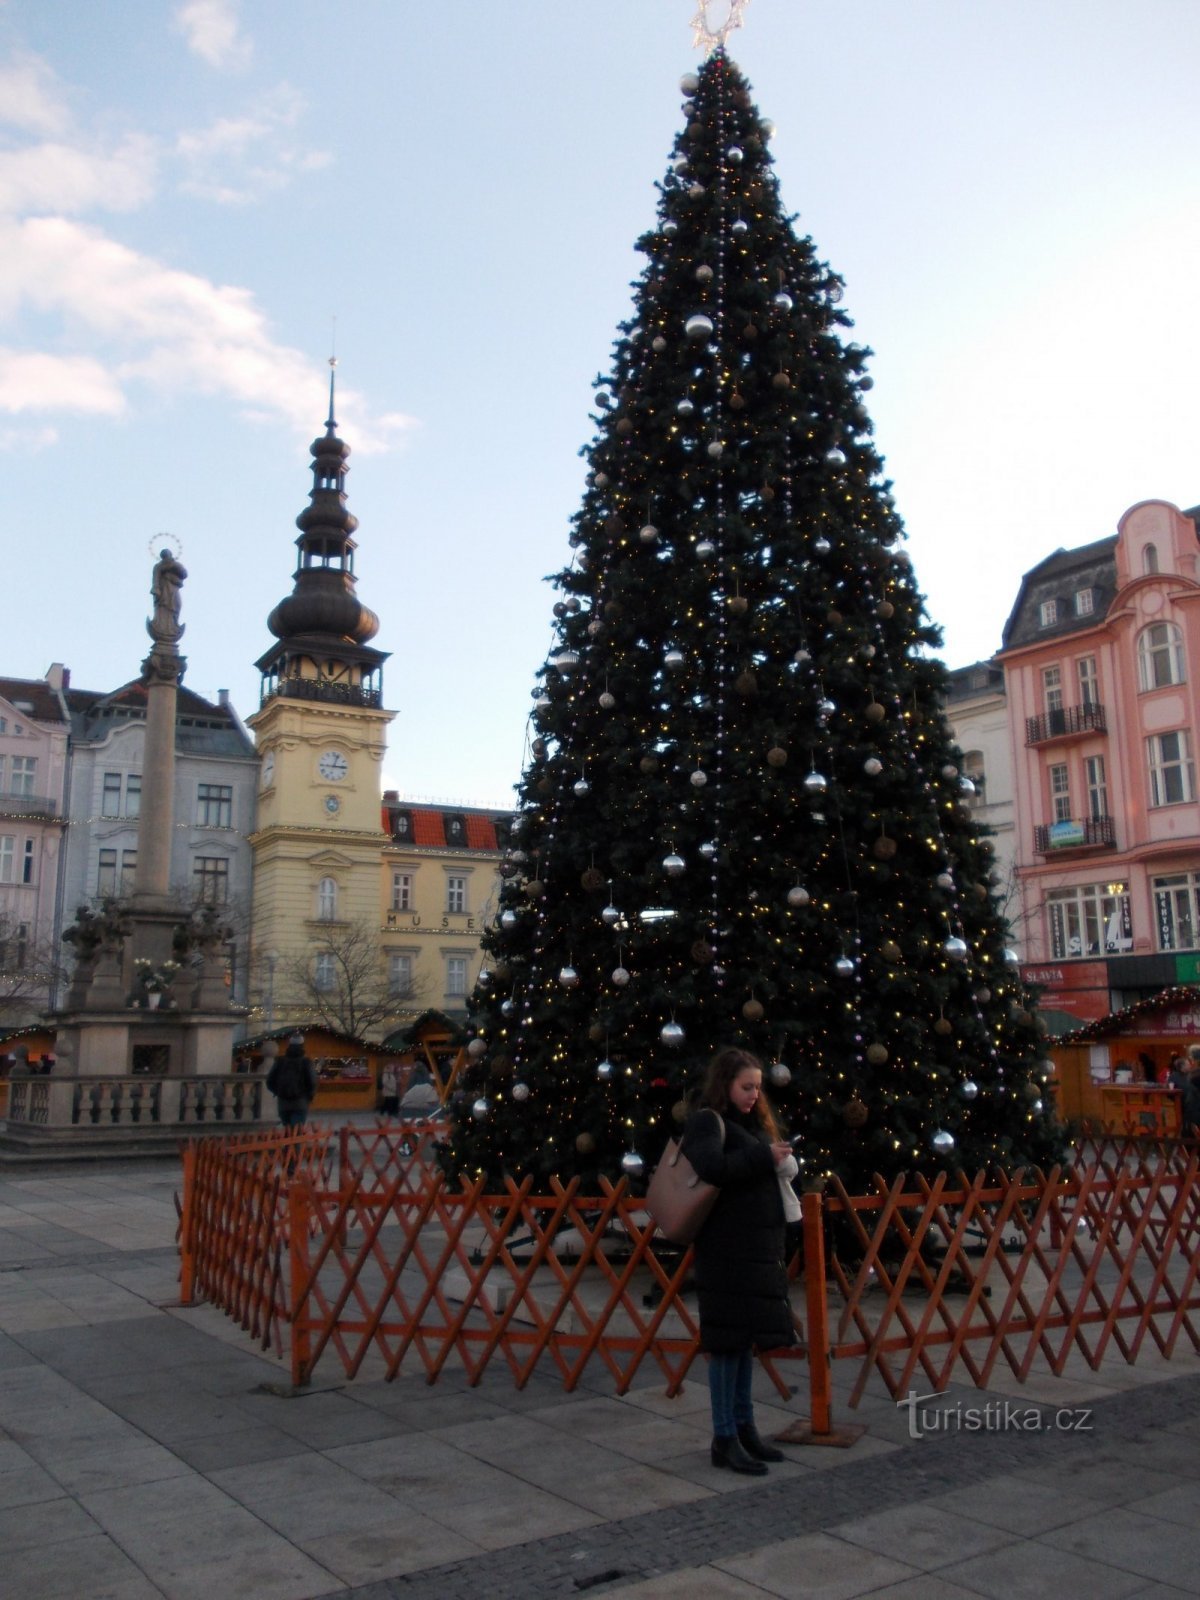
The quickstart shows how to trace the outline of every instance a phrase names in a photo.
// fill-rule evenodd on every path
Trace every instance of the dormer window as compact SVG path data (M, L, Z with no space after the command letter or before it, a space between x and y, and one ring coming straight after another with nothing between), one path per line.
M1058 602L1054 599L1041 602L1039 610L1039 616L1040 626L1044 628L1052 626L1058 621Z
M465 818L460 815L446 815L445 820L446 841L449 846L456 847L465 847L467 842L465 822Z
M410 842L413 836L412 821L411 813L407 809L393 812L392 832L395 839L401 842Z
M1095 592L1093 588L1087 587L1076 591L1074 597L1075 615L1084 616L1093 614L1095 607Z
M1142 570L1145 575L1157 574L1159 570L1159 559L1156 545L1148 542L1142 549Z

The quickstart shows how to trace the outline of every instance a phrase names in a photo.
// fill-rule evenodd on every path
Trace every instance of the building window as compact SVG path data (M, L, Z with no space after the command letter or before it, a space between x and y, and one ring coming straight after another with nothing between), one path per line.
M1041 603L1039 609L1040 626L1044 628L1052 626L1058 621L1058 607L1057 600L1050 599Z
M315 956L314 967L314 983L317 990L328 991L334 989L336 980L335 957L332 952L320 952Z
M117 892L117 850L108 848L99 850L97 884L96 892L99 897L115 896ZM0 855L0 880L2 880L2 855Z
M446 842L450 847L464 847L467 842L465 824L465 819L458 815L446 816L445 823Z
M1080 703L1085 706L1096 706L1100 704L1099 696L1097 665L1095 656L1085 656L1077 660L1077 674Z
M1142 566L1143 574L1150 575L1159 573L1159 562L1157 549L1155 544L1149 543L1144 546L1142 554Z
M133 893L137 862L137 849L121 851L121 869L119 885L119 894L123 897L127 897Z
M1063 697L1060 666L1054 665L1043 670L1042 675L1043 705L1046 713L1052 713L1061 709L1063 705Z
M388 959L388 971L389 991L394 996L406 998L412 995L413 987L413 957L410 953L390 952Z
M412 872L394 871L392 877L391 911L409 911L413 910L414 892L414 878Z
M197 826L228 828L232 827L232 786L203 783L198 785Z
M27 838L24 843L24 848L22 866L22 883L27 884L32 884L34 880L35 842L33 838Z
M1094 884L1050 892L1045 901L1051 959L1059 960L1110 954L1129 949L1132 943L1132 933L1129 897L1124 884Z
M448 913L465 913L467 909L467 880L465 876L455 875L449 875L446 880L447 890L446 909Z
M229 863L226 858L195 857L193 876L196 899L201 903L217 905L227 903L228 895Z
M101 814L103 818L116 818L121 815L122 777L120 773L106 772L104 776Z
M1165 951L1200 948L1200 875L1193 873L1183 873L1151 879L1155 906L1159 949Z
M1077 616L1091 615L1094 611L1094 589L1088 587L1077 590L1074 596L1074 609Z
M128 818L138 818L140 814L140 805L142 778L140 773L131 773L126 775L125 784L125 796L124 815Z
M36 770L36 758L13 756L11 760L11 794L15 797L30 797L34 794Z
M327 877L320 879L317 898L318 904L318 919L322 921L332 921L336 919L337 913L337 885L334 879Z
M1108 810L1105 762L1102 754L1086 758L1084 764L1088 801L1088 816L1096 822L1109 815Z
M15 858L15 836L0 836L0 883L10 883L14 882Z
M412 839L413 834L411 813L407 811L396 811L393 818L393 838L406 842Z
M468 960L466 956L453 955L446 958L446 997L464 997L467 992L467 978Z
M8 929L0 939L0 971L13 972L24 971L28 958L30 928L28 923L19 923L14 930Z
M1049 786L1051 802L1052 820L1058 822L1071 820L1072 813L1070 800L1068 767L1065 763L1051 765L1048 769Z
M969 798L968 803L974 800L981 803L984 798L986 775L984 753L979 750L970 750L964 754L962 767L963 775L975 785L976 795Z
M1144 629L1138 639L1139 682L1141 690L1146 691L1184 682L1185 676L1182 637L1180 628L1172 623L1155 623Z
M1195 798L1194 767L1190 747L1190 737L1185 729L1153 736L1147 741L1149 761L1151 807L1157 807L1188 802Z

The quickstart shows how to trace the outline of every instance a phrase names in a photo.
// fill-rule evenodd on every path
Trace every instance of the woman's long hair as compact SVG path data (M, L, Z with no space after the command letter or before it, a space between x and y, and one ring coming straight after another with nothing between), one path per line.
M712 1108L722 1114L727 1112L730 1105L729 1090L740 1073L747 1068L763 1071L761 1060L741 1047L729 1046L717 1052L709 1061L697 1099L697 1106ZM776 1117L764 1090L761 1088L752 1114L772 1141L778 1141L781 1137Z

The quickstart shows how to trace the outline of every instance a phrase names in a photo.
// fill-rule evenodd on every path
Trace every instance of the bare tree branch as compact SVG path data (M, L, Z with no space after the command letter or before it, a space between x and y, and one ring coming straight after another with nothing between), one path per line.
M292 955L281 964L281 983L274 1002L282 1016L317 1023L356 1037L382 1032L411 1016L427 985L419 980L399 988L390 985L384 951L372 929L363 923L333 924L305 953Z

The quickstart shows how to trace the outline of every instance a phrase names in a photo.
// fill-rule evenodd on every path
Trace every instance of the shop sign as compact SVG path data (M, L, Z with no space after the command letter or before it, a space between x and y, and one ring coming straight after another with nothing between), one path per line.
M1085 842L1085 830L1082 820L1065 820L1050 824L1048 831L1048 843L1050 849L1072 848L1082 846Z
M1041 991L1037 1005L1044 1011L1060 1011L1082 1022L1097 1021L1108 1015L1110 1011L1107 964L1103 962L1052 962L1041 964L1022 964L1020 970L1023 983L1038 986Z

